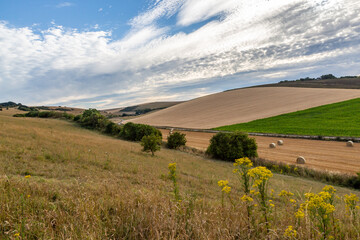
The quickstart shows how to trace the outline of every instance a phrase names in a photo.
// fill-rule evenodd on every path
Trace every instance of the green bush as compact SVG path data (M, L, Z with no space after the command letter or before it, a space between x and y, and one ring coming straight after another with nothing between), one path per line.
M247 134L242 133L238 132L232 133L222 133L220 132L213 136L210 141L210 144L206 152L208 154L215 158L227 161L233 161L236 159L244 157L248 157L250 158L258 156L257 151L257 145L255 139L249 138Z
M105 128L105 121L107 120L105 116L101 115L101 114L98 110L94 109L89 109L84 111L80 120L80 125L86 128L93 129L98 129L100 130Z
M13 117L25 117L25 114L14 114Z
M186 134L183 134L179 132L174 132L174 133L168 136L167 139L167 147L171 149L177 149L181 146L185 146L186 142L187 142L186 137L185 139Z
M31 111L27 113L26 112L25 117L38 117L39 115L39 111Z
M157 129L151 126L142 124L137 124L130 122L129 122L124 125L120 134L120 136L126 140L135 141L141 141L144 136L148 136L154 134L152 135L158 136L161 138L162 136L161 132Z
M144 136L142 137L141 142L141 146L143 146L143 151L147 151L145 152L151 151L153 157L155 151L160 150L161 143L162 139L161 136L156 135L154 134L150 134L152 135Z
M79 122L81 119L82 115L76 115L73 120L77 122Z
M113 122L109 121L107 121L105 128L104 133L115 136L118 136L120 133L122 129L122 127L118 125Z

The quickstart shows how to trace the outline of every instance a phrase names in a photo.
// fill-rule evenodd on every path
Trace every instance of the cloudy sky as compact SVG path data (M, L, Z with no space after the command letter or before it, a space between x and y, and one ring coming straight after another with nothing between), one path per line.
M40 0L0 0L0 102L13 101L29 105L62 105L78 107L109 108L153 101L185 100L228 89L305 77L317 77L323 74L331 73L337 76L348 75L360 75L360 5L358 0L171 0L78 0L70 1Z

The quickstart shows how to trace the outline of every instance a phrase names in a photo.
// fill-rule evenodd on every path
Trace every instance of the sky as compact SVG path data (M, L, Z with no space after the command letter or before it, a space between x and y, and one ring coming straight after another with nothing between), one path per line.
M32 106L46 105L106 109L156 101L171 101L186 100L230 89L305 77L316 77L330 73L336 76L360 75L360 3L356 0L174 0L71 0L67 1L45 0L0 0L0 102L13 101Z

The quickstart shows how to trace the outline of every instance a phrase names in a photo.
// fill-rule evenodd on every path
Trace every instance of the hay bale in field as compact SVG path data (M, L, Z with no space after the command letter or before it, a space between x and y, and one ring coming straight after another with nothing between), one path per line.
M299 156L296 161L297 164L305 164L306 162L305 158L301 156Z
M172 127L169 132L169 136L170 135L172 134L174 129Z
M270 146L268 147L272 148L276 148L276 144L274 143L272 143L268 145Z
M347 141L346 146L351 147L355 146L354 145L353 141Z
M283 145L283 140L278 140L277 143L279 145Z

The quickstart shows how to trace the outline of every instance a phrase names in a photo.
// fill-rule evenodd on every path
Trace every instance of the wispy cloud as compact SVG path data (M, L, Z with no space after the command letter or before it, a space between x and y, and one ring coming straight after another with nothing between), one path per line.
M69 7L74 5L74 3L68 2L62 2L56 5L57 8Z
M355 75L360 67L360 7L356 0L337 1L333 0L255 0L251 1L227 0L222 1L168 0L155 0L150 8L130 21L133 27L124 38L117 40L112 39L111 33L97 30L82 32L76 29L67 29L56 25L40 34L36 34L31 28L14 28L3 22L0 23L0 67L0 100L11 100L29 104L62 104L86 107L113 107L160 99L173 100L187 99L230 88L244 86L300 76L318 76L324 73ZM173 26L158 26L157 21L173 17L176 21ZM183 29L201 22L204 24L187 33Z

